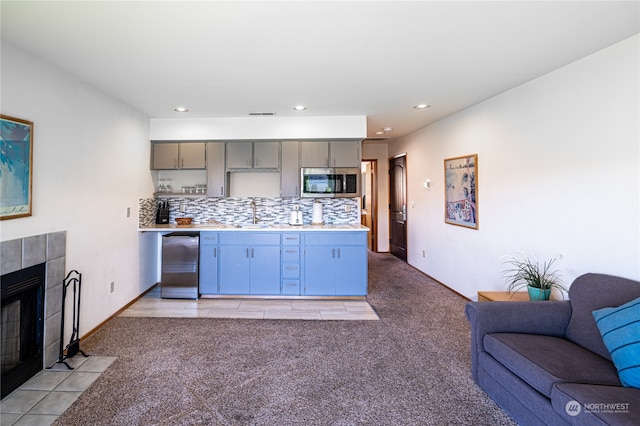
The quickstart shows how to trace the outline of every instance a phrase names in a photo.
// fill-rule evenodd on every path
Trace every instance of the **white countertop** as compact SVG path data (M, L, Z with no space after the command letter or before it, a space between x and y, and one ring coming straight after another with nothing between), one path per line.
M240 225L236 224L196 224L186 225L168 224L164 225L160 224L156 224L146 227L139 227L137 231L144 232L158 232L191 230L198 231L270 231L274 232L323 231L369 231L369 228L360 224L337 224L315 225L309 224L297 226L285 224L244 224Z

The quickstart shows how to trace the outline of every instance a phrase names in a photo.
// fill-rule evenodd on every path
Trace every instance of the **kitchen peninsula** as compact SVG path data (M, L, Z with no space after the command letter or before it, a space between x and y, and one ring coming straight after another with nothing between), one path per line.
M156 232L159 240L163 235L178 231L198 232L200 237L199 278L199 292L202 297L249 296L276 297L364 297L367 293L367 248L366 241L368 228L357 224L339 224L294 226L273 223L265 224L242 223L238 224L202 223L189 225L160 225L150 224L139 228L140 232Z

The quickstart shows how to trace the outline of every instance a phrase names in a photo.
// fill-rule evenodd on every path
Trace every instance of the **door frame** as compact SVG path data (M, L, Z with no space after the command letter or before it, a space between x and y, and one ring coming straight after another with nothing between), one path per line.
M372 177L371 182L371 216L372 220L371 225L371 251L378 252L378 178L378 163L377 159L362 159L361 162L367 162L371 164L371 173Z

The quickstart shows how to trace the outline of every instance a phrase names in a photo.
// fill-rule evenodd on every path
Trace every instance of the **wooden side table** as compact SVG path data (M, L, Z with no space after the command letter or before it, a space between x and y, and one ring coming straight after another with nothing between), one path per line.
M511 293L504 291L478 291L478 302L495 301L530 301L529 297L528 292L522 291Z

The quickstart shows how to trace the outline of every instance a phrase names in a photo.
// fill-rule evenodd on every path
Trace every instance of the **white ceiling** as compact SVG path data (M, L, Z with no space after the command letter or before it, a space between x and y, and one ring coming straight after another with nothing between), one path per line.
M150 117L240 117L252 112L272 112L280 116L305 115L367 115L368 137L379 137L374 133L387 125L395 129L384 137L399 137L640 32L640 1L500 1L496 2L474 1L251 1L1 1L1 40L64 69ZM180 104L191 110L182 115L172 110ZM411 106L422 103L433 105L427 110L415 110ZM308 105L307 112L292 111L296 104Z

